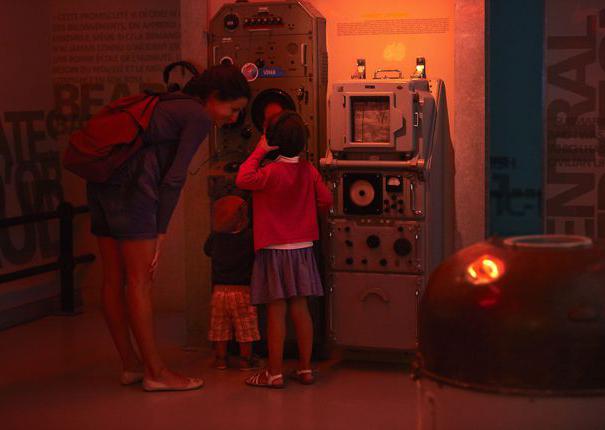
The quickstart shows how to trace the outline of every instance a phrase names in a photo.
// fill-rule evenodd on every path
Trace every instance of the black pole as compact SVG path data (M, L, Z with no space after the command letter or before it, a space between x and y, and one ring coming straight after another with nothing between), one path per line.
M61 311L65 314L72 314L76 313L75 292L74 283L74 268L75 266L73 248L73 228L74 208L70 203L62 202L57 209L60 220L60 247L59 262L61 293Z
M59 218L58 210L54 210L56 211L32 214L0 219L0 228L6 228L31 223L44 221ZM83 214L89 212L89 208L86 206L79 206L77 207L73 207L73 211L74 215L79 214Z
M74 258L73 229L73 220L75 215L89 212L88 206L80 206L76 207L66 202L61 202L55 211L32 214L0 219L0 228L4 228L54 219L59 219L60 227L60 242L59 257L56 262L36 266L0 275L0 284L47 273L58 269L60 273L61 290L60 294L61 306L61 313L67 315L73 315L77 313L74 274L75 267L79 264L94 262L95 256L91 253Z
M17 271L0 275L0 284L10 282L51 272L58 270L61 266L58 261L38 266L31 267ZM84 254L86 255L79 256L74 259L75 265L94 262L96 258L94 254Z
M10 282L39 275L57 270L59 266L57 262L54 262L38 266L31 267L21 270L13 272L0 275L0 284Z

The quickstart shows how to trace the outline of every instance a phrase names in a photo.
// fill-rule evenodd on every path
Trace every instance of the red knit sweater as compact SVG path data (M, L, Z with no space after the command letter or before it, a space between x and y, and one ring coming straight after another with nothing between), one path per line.
M318 210L324 212L332 205L332 196L315 167L307 161L301 159L298 163L274 162L260 168L260 163L266 154L264 148L258 147L240 167L235 183L239 188L253 191L253 226L255 251L269 246L314 241L319 237L317 217Z

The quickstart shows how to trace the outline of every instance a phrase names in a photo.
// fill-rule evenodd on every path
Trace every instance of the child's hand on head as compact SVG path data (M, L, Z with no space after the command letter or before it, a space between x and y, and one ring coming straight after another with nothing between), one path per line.
M260 138L258 144L257 143L257 148L262 148L265 152L269 152L280 148L277 146L271 146L269 145L265 134L263 134Z

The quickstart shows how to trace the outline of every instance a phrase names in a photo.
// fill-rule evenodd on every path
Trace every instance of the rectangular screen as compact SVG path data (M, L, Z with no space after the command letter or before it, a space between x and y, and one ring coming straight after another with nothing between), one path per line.
M374 143L391 143L390 122L390 101L389 96L352 96L350 99L351 106L350 110L351 114L351 138L350 142L353 144Z

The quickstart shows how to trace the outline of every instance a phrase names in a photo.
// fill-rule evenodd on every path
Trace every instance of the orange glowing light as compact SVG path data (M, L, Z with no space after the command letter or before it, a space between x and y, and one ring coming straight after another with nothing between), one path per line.
M466 275L468 281L475 285L486 285L494 282L501 278L504 272L505 264L500 260L491 256L482 256L467 266Z

